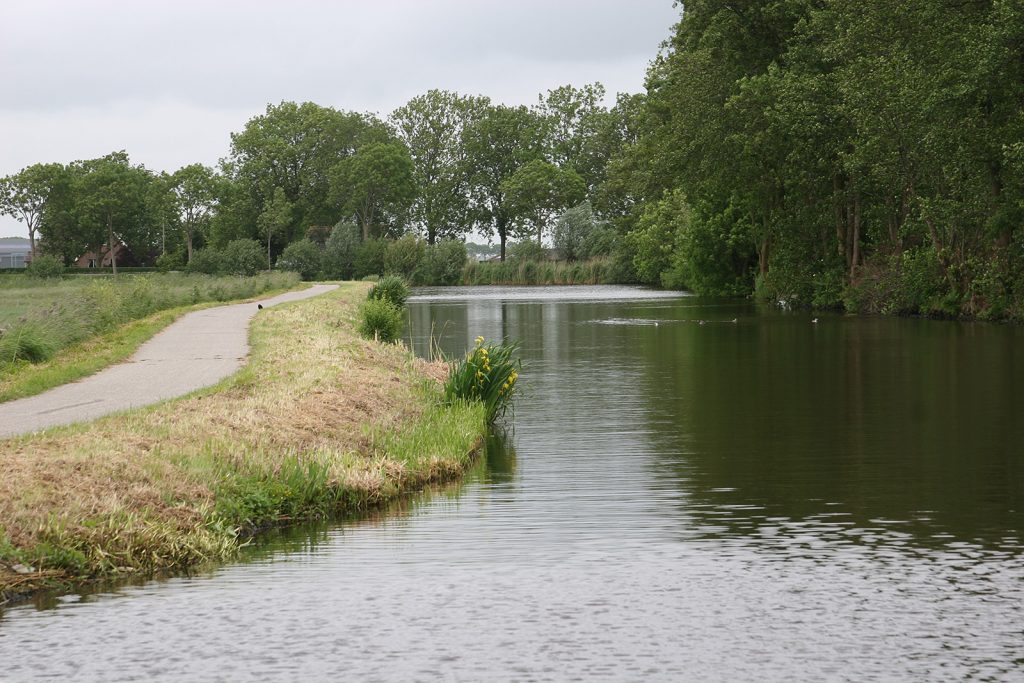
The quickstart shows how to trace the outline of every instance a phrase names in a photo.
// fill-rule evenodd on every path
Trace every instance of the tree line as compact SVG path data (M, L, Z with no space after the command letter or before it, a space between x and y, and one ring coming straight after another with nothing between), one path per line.
M192 164L172 174L155 174L132 164L123 153L70 165L36 165L4 180L1 209L23 220L45 249L69 258L117 236L139 254L174 253L187 263L197 248L255 239L271 261L293 243L324 245L337 224L348 226L335 242L366 244L413 233L432 245L478 233L498 242L503 261L508 243L553 241L565 259L605 258L614 280L693 290L704 295L755 295L798 305L872 311L1024 318L1024 10L1018 0L688 0L659 55L649 66L644 94L620 94L608 107L602 85L564 86L541 95L534 107L497 105L487 98L431 89L383 118L306 103L273 104L231 136L230 152L217 169Z
M231 137L230 154L215 168L193 163L172 173L156 173L132 163L124 151L70 164L36 164L0 181L0 210L25 222L34 249L59 256L66 262L120 240L142 259L170 258L189 264L201 247L219 248L242 239L260 242L270 263L291 244L307 239L322 246L336 225L356 225L360 242L415 233L431 245L443 240L460 240L473 230L498 242L503 260L508 241L532 239L542 243L560 213L585 201L603 182L608 161L624 146L624 107L604 107L605 90L599 83L578 88L569 85L547 92L534 107L496 105L487 98L434 90L414 98L383 120L371 114L342 111L309 102L272 104Z
M775 0L741 3L718 0L689 0L666 48L649 69L637 141L612 162L611 176L625 166L620 197L635 208L625 218L639 255L638 274L645 281L712 294L758 294L799 304L867 311L1024 317L1024 8L1018 0Z

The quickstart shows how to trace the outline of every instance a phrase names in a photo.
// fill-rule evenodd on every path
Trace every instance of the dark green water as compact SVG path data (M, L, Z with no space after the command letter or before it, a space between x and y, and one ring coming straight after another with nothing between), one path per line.
M788 314L731 301L712 301L626 288L422 289L410 302L413 346L426 354L432 336L450 353L463 353L478 335L522 340L524 390L504 438L493 439L486 457L464 484L405 501L390 513L359 522L295 529L266 540L241 563L210 572L9 609L0 619L0 681L54 676L96 680L149 679L353 678L359 680L959 680L1024 678L1024 417L1024 333L1020 328L930 321Z

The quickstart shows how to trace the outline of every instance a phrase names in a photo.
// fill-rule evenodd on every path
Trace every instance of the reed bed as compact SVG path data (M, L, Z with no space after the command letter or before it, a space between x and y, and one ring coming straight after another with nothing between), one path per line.
M596 259L584 262L542 261L469 262L463 269L461 283L465 285L576 285L615 284L613 263L607 259Z

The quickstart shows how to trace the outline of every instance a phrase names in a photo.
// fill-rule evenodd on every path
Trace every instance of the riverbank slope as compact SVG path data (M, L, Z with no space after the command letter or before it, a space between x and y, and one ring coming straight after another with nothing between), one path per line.
M417 361L406 349L363 340L355 333L356 311L369 285L352 282L322 297L263 311L252 324L250 364L216 387L160 405L38 435L0 441L4 475L0 480L0 593L7 596L61 583L186 566L229 558L252 532L273 523L363 509L430 482L453 478L467 467L485 426L482 411L476 407L439 407L439 382L445 367Z

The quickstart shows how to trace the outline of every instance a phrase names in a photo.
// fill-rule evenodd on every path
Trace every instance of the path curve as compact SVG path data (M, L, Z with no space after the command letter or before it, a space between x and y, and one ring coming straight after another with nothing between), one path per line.
M188 313L141 346L130 359L81 380L54 388L41 394L0 404L0 438L24 434L55 426L91 420L108 414L173 398L216 383L240 369L249 353L248 328L250 320L259 310L256 302L215 307ZM258 302L266 307L316 296L337 288L337 285L315 285L307 289L286 293Z

